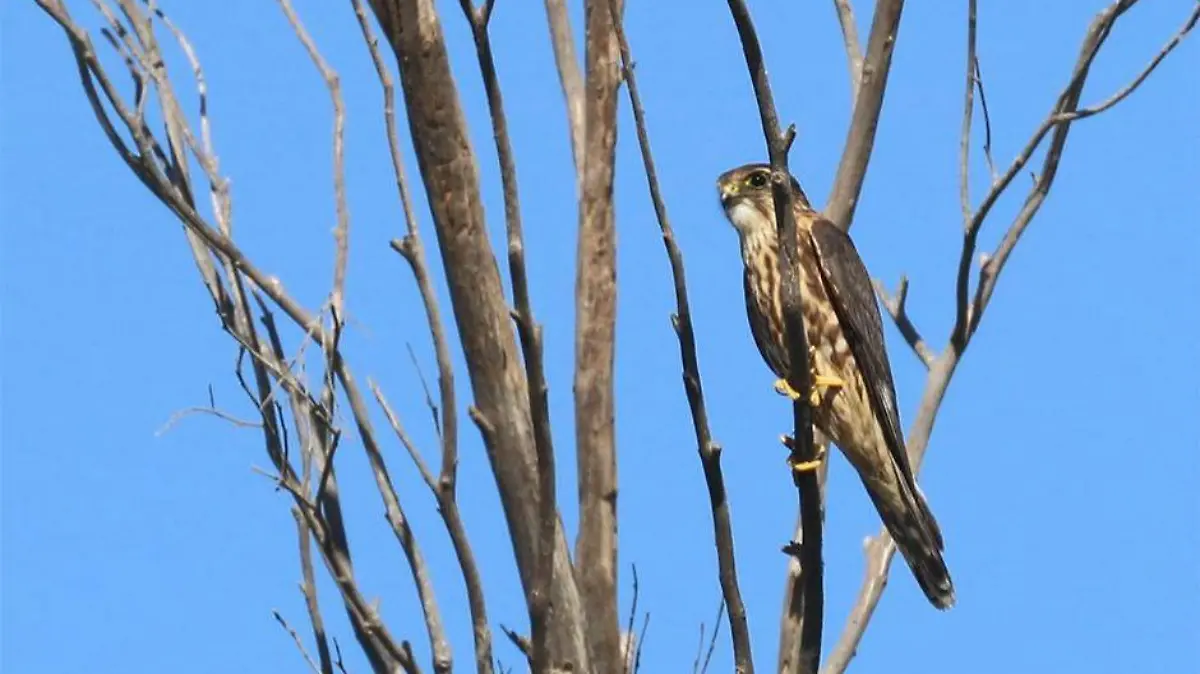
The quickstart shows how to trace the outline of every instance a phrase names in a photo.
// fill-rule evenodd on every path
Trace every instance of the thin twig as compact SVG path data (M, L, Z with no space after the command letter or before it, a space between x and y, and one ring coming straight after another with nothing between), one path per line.
M974 258L978 233L995 203L1030 160L1047 135L1054 132L1040 173L1023 206L1005 238L1009 245L1002 243L999 249L1011 250L1025 227L1039 208L1054 179L1071 122L1108 110L1135 90L1182 40L1200 18L1200 5L1193 9L1182 26L1159 51L1145 68L1126 86L1098 105L1088 108L1078 108L1078 101L1091 66L1117 19L1138 0L1119 0L1098 14L1090 26L1070 81L1060 95L1052 111L1035 132L1020 153L982 201L965 230L956 283L956 316L950 344L961 351L978 323L994 282L999 266L996 255L991 256L988 269L984 270L979 287L989 286L988 290L978 293L983 302L976 306L970 301L969 288L971 265Z
M696 653L693 662L692 674L699 674L701 661L703 653L705 641L705 624L702 620L699 625L699 634Z
M320 446L325 448L323 458L324 466L318 483L314 500L320 503L333 471L335 455L340 444L341 429L335 426L334 422L336 403L335 359L339 351L343 324L336 311L331 304L331 329L333 333L332 343L325 349L325 364L319 408L327 413L317 418L317 431L324 439Z
M335 664L338 670L342 674L348 674L346 667L345 667L339 643L335 636L333 640L336 656Z
M632 600L625 632L626 638L622 654L623 670L626 674L632 674L632 667L630 646L634 640L633 631L635 618L637 612L640 589L639 579L636 564L631 566L632 578ZM638 647L640 650L640 641Z
M438 502L438 509L455 551L468 595L468 603L472 616L477 671L481 674L489 674L493 671L492 638L488 623L481 578L457 504L455 493L444 488L444 483L436 479L423 460L419 451L403 428L380 388L373 382L369 382L369 386L398 438L416 465L424 481Z
M960 141L960 164L959 168L960 186L960 204L964 227L969 225L971 218L970 181L970 167L969 162L970 154L972 122L974 107L974 96L976 88L976 10L977 0L968 0L966 78Z
M555 61L566 104L572 152L575 167L577 192L581 192L584 172L584 83L576 55L573 35L566 6L565 0L545 0L545 4Z
M891 296L880 282L874 281L875 289L881 303L891 316L902 335L922 363L929 369L936 357L915 326L907 313L906 309L909 284L907 276L902 276L895 297Z
M854 13L850 0L833 0L846 49L848 66L851 83L851 102L856 102L862 76L863 62L863 56Z
M160 429L155 432L155 436L161 436L182 419L189 416L200 414L213 416L225 421L237 427L244 428L262 428L262 423L242 419L212 407L190 407L173 413Z
M273 609L272 614L281 626L291 637L300 653L314 674L320 674L321 672L316 663L308 653L298 633L289 624L279 611Z
M716 643L720 630L721 620L721 616L726 607L724 600L722 599L713 623L713 628L709 643L699 674L706 674L710 665L713 654L715 650Z
M406 342L406 349L409 355L410 359L421 385L426 405L430 412L435 432L440 440L442 435L438 404L433 400L428 383L411 344L412 343Z
M676 241L658 181L648 136L644 111L640 98L629 46L624 33L622 22L614 22L622 59L623 73L633 112L637 136L653 206L671 268L676 302L676 312L672 317L672 324L680 345L684 388L693 422L693 427L709 493L717 551L720 583L722 588L722 606L728 604L731 629L734 635L735 655L740 672L751 672L753 666L750 656L749 634L744 605L738 584L729 506L720 464L721 448L712 438L705 404L687 288L683 257Z
M490 674L494 667L492 639L479 570L457 504L457 406L450 348L412 205L400 151L395 110L395 89L392 76L378 48L378 43L361 0L351 1L383 91L386 134L397 188L406 222L406 235L401 239L392 241L391 245L408 263L418 286L434 346L439 375L438 379L442 424L437 424L437 408L430 403L440 435L442 450L440 474L435 485L431 473L420 458L420 454L405 435L401 441L410 453L439 504L439 511L452 542L466 589L472 622L476 669L481 674ZM376 389L376 396L391 421L397 419L387 406L381 392ZM403 431L397 422L392 424L398 435Z
M1037 182L1030 192L1023 206L994 252L986 258L981 270L972 306L969 332L974 333L989 302L999 276L1022 234L1040 207L1055 177L1059 158L1066 139L1066 126L1065 122L1052 141ZM1132 81L1100 104L1073 112L1068 121L1085 118L1108 110L1131 94L1181 42L1200 20L1200 3L1197 3L1181 27Z
M636 639L637 643L634 654L632 670L631 674L637 674L640 670L641 658L651 616L647 611L644 615L642 626Z
M399 418L396 414L376 382L368 380L368 385L398 439L405 448L416 466L423 480L436 497L440 494L436 479L400 422Z
M419 546L401 506L398 495L387 470L382 454L370 427L365 403L348 370L343 367L340 354L336 352L334 366L351 408L378 489L383 499L386 517L407 560L422 608L425 624L432 650L434 671L443 674L452 671L452 651L442 623L431 578Z
M526 658L532 660L532 646L529 639L519 634L501 623L500 629L509 639L512 644L518 648Z
M298 506L294 506L292 512L297 525L297 534L302 576L300 588L314 633L314 638L317 644L321 674L332 674L333 666L326 632L322 615L319 608L311 550L310 531Z
M990 184L994 185L998 179L992 149L992 128L990 114L986 96L979 58L977 54L974 61L974 68L975 82L978 88L981 111L983 116L985 133L983 149L990 177Z
M337 219L334 234L336 248L331 302L336 320L343 320L344 314L344 287L349 248L349 216L346 195L344 153L345 108L338 74L324 58L291 5L291 0L278 0L289 23L320 73L330 94L334 115L333 144L333 180Z
M457 447L457 411L452 361L438 302L429 271L412 204L400 150L395 111L395 89L392 77L378 48L378 41L372 29L361 0L351 0L357 18L383 91L385 125L394 176L406 223L406 234L403 239L391 242L391 246L407 261L416 280L430 329L439 375L439 392L441 407L441 421L442 459L440 479L445 489L453 492L456 485Z
M120 0L121 8L135 28L141 53L152 65L150 72L166 124L170 159L150 132L145 119L145 99L140 96L133 107L127 103L116 89L98 59L88 34L73 21L61 2L38 0L38 4L64 31L76 60L81 84L103 132L136 177L175 214L193 239L208 249L196 259L206 279L211 278L209 254L217 256L234 273L231 282L236 292L236 323L226 322L229 297L223 291L213 291L225 330L254 356L268 453L279 472L278 480L293 496L321 550L322 558L343 597L354 631L374 668L420 671L379 618L356 585L332 478L319 516L301 491L294 472L285 459L271 401L271 377L280 383L298 405L294 413L329 422L328 411L320 409L308 390L289 372L276 336L272 337L272 353L262 346L243 314L249 312L241 277L246 277L328 352L334 340L317 319L289 295L278 280L261 272L232 241L228 232L215 228L196 212L183 152L186 147L199 157L202 166L213 167L196 141L179 109L148 19L142 15L138 2ZM355 413L365 444L372 440L369 426L360 414ZM133 140L133 148L128 145L113 123L114 114ZM347 368L339 366L339 376L348 376ZM342 382L352 400L356 392Z

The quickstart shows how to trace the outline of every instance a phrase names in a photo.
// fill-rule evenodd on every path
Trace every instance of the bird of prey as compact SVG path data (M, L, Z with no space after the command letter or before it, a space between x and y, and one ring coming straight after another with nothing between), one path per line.
M882 321L867 271L848 235L812 208L795 178L789 176L796 224L798 261L804 323L809 350L812 390L804 393L813 405L813 424L831 438L854 466L878 512L929 601L942 610L954 604L954 587L942 556L943 539L933 515L915 481L900 426L894 385L884 342ZM752 334L762 356L779 380L776 389L794 399L802 397L787 384L789 356L782 310L779 264L780 249L769 165L749 164L723 173L717 182L722 208L738 234L744 266L744 292ZM795 470L813 470L822 457L816 462L792 465Z

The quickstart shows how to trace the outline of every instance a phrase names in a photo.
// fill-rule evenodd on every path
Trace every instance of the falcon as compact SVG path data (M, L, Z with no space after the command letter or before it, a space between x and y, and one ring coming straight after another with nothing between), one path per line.
M930 603L942 610L954 605L954 588L942 555L944 547L941 531L914 478L901 429L893 380L883 337L882 321L867 270L848 235L812 208L797 180L789 175L796 224L798 260L804 323L809 350L812 390L799 394L788 385L789 355L782 311L779 236L775 214L770 165L752 163L723 173L717 181L721 205L739 237L744 270L744 292L751 331L760 354L777 377L776 390L794 399L806 397L812 406L814 424L839 447L856 470L880 516ZM791 467L800 471L816 469L823 457Z

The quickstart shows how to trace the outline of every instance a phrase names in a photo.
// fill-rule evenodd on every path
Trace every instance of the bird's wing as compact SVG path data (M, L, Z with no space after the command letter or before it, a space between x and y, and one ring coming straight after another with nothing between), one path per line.
M811 237L816 248L818 265L848 345L862 374L875 415L882 428L888 446L896 462L909 481L913 479L900 424L895 391L883 334L882 320L868 272L848 235L828 220L818 218L811 227Z
M771 334L772 329L767 318L762 314L756 301L756 294L752 286L753 282L748 269L743 274L744 280L744 292L748 317L753 337L761 355L773 372L779 377L785 377L788 370L788 355L785 348L779 346L784 343L782 339Z

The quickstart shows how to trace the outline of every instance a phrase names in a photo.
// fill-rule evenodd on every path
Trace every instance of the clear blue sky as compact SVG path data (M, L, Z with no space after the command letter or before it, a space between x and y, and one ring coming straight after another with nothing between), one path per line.
M305 666L269 612L276 607L306 634L289 500L250 467L268 465L257 432L194 416L157 435L173 412L207 402L209 385L222 409L249 414L232 374L235 352L204 294L179 226L109 148L83 96L65 39L31 2L4 3L0 199L3 227L3 670L9 672L300 672ZM1197 271L1200 165L1198 45L1187 42L1130 101L1073 129L1055 189L1014 256L941 412L921 481L944 530L960 604L948 614L931 609L899 564L854 668L858 672L1190 671L1196 668L1200 570ZM743 585L759 667L771 668L795 498L776 437L790 422L745 325L736 237L717 207L713 182L719 172L765 155L749 82L725 3L631 3L627 19L665 195L686 259L712 427L723 446ZM617 381L622 615L630 602L630 563L640 570L642 607L652 613L643 671L687 671L702 620L711 626L719 596L707 499L681 388L669 272L644 183L624 96L617 183L620 297ZM320 305L331 275L330 113L326 91L274 2L168 3L207 67L217 151L233 185L236 237L247 252L310 307ZM853 234L870 269L889 284L909 274L911 315L939 348L950 326L960 227L957 174L966 3L912 3L906 9L882 123ZM349 104L347 153L352 222L347 350L359 376L379 379L427 453L435 446L405 343L432 372L432 352L410 274L386 244L403 230L383 139L378 85L348 4L305 0L296 7L342 79ZM565 516L575 528L571 391L575 204L566 126L541 3L499 2L492 29L517 157L535 309L544 326ZM782 117L800 129L792 165L814 200L825 201L848 120L848 78L832 2L756 3L755 10ZM980 3L979 42L998 163L1005 166L1051 107L1099 1L1049 2ZM407 571L386 527L360 452L351 444L339 453L358 575L397 633L426 648ZM466 522L482 561L492 622L525 629L525 610L479 437L464 423L460 493ZM827 642L835 640L862 576L861 540L879 525L857 479L839 456L833 463L827 534ZM388 455L433 574L459 664L469 669L470 633L459 576L432 502L397 445ZM1193 7L1191 0L1144 2L1120 21L1087 86L1085 101L1104 99L1143 66ZM489 227L502 232L500 189L482 89L458 3L439 2L483 178ZM920 366L890 326L888 334L904 421L910 423L924 383ZM322 605L355 673L367 670L327 583ZM1023 193L1003 200L982 236L982 251L995 246ZM497 655L510 665L521 659L497 632ZM730 651L723 636L713 671L729 671ZM72 6L90 27L100 25L88 2ZM977 161L973 194L980 199L987 180ZM423 200L418 211L430 246L434 239ZM172 60L176 82L189 81L182 61ZM864 37L871 11L858 3Z

